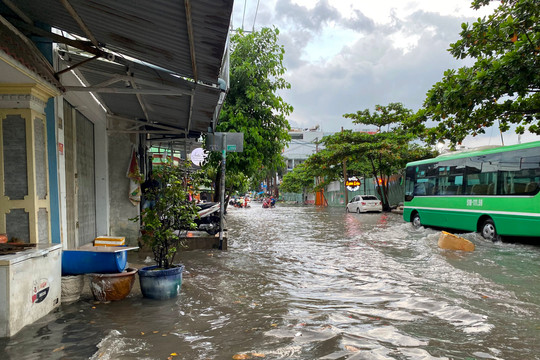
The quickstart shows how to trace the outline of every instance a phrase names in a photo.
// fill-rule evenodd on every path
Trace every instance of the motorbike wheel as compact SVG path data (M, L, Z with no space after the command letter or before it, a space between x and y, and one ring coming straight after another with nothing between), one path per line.
M213 225L206 229L206 232L211 235L215 235L215 234L219 233L220 229L220 217L218 216L210 216L207 220L208 223Z

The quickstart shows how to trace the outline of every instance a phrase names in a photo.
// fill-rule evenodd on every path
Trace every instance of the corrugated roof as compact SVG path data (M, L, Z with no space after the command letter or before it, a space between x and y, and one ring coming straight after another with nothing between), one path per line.
M179 134L189 128L193 136L197 136L202 132L206 132L212 120L214 111L221 92L219 88L196 83L182 79L166 71L128 61L121 65L100 59L96 59L76 68L87 82L86 86L93 87L99 86L95 91L98 97L113 115L133 120L141 119L138 131L163 129L151 125L152 123L171 127L167 132ZM65 67L82 62L86 58L76 54L64 54ZM163 94L151 94L154 90L160 92L170 91L171 95ZM84 90L82 87L78 89L67 87L68 91ZM138 99L136 94L137 90L141 92ZM193 106L190 104L193 95ZM133 93L122 93L128 91L133 91Z
M102 51L119 54L115 63L99 60L92 60L76 68L87 82L87 86L99 86L95 91L112 116L134 122L133 132L145 130L155 134L162 133L177 134L189 130L192 137L205 132L212 123L215 111L220 105L221 90L217 86L227 39L233 0L160 0L144 1L122 0L19 0L10 2L14 5L0 2L0 15L26 34L50 35L41 33L36 24L44 24L93 41L93 45L87 42L82 48L94 53ZM63 67L71 66L88 58L75 54L67 54ZM65 87L65 91L79 91L83 89ZM122 78L124 81L114 81L115 77ZM54 39L60 43L64 39Z
M190 78L194 77L192 65L185 7L185 2L180 0L160 0L144 1L122 0L68 0L70 4L98 42L106 48L169 70ZM216 83L220 71L233 4L233 0L198 0L190 2L195 54L199 80L210 83ZM15 5L35 23L40 22L82 37L89 38L59 0L16 0ZM2 6L0 10L6 18L19 18L10 10Z
M44 80L57 88L61 88L61 84L54 76L54 71L50 63L36 51L36 47L30 42L22 38L20 34L15 32L4 24L0 22L0 50L4 52L36 74Z

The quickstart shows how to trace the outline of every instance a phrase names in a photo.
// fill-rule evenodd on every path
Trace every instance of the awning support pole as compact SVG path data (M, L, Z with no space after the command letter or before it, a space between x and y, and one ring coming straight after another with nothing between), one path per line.
M222 164L221 168L222 174L220 184L220 222L219 245L219 250L223 250L223 239L224 217L224 212L225 208L224 204L225 200L225 184L226 162L226 134L225 131L222 135Z

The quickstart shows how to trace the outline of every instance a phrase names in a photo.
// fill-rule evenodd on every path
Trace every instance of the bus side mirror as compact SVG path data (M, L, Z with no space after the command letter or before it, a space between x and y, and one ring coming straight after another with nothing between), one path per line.
M405 200L406 202L413 201L411 200L415 197L412 195L405 195Z

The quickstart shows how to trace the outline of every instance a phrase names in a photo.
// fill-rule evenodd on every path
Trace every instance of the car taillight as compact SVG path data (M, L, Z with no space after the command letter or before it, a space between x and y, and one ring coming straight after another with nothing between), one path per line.
M366 205L366 203L365 202L361 202L362 205Z
M379 205L383 204L379 201L378 204Z

